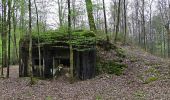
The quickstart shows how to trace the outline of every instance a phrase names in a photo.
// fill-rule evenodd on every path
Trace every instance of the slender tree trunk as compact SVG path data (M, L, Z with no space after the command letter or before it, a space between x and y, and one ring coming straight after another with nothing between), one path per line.
M2 1L2 13L1 11L2 15L2 20L1 18L2 22L1 26L2 24L1 28L2 26L2 31L1 35L2 43L3 44L3 40L4 30L4 8L3 4L4 6L3 2L4 4L3 0ZM3 64L4 60L3 56L4 58L3 53L3 46L2 47L2 57L1 62L2 60L1 72L1 76L3 76Z
M168 58L170 58L170 25L169 27L170 23L167 24L169 24L168 27L169 25L168 30ZM169 7L168 12L168 20L170 20L170 0L168 0L168 9Z
M16 10L15 12L15 3L13 6L12 16L13 18L13 32L14 44L14 48L17 61L18 62L19 62L19 58L17 46L16 33L16 28L17 22L16 21L17 13L14 13L18 11Z
M36 21L37 25L38 37L38 48L39 62L39 71L40 77L42 75L41 72L42 72L41 69L41 52L40 41L39 36L40 32L39 25L39 20L38 16L39 18L38 11L36 3L36 0L34 0L35 8L36 8L36 12L37 22Z
M61 2L62 3L60 0L57 1L58 5L58 9L59 13L58 11L59 17L59 19L60 27L64 26L63 25L62 12Z
M152 46L152 37L151 39L152 33L152 7L150 3L150 14L149 27L149 31L151 44L151 48L152 48L153 44ZM151 53L153 53L152 49L151 49Z
M21 28L22 32L21 30L22 35L21 33L20 36L23 36L24 33L27 34L27 32L25 32L25 26L24 28L25 24L24 18L25 14L25 0L21 0L21 5L20 3L21 9L21 17L20 15L21 19Z
M11 0L8 0L8 60L7 73L7 78L9 78L9 74L10 60L10 50L11 52L10 47L11 39L10 41L11 37Z
M135 22L134 17L135 19L134 13L132 13L132 31L134 38L135 36L134 40L137 39L137 35L135 33ZM132 38L132 42L133 44L133 40ZM130 28L129 27L129 29L130 29Z
M72 3L73 15L72 17L74 30L76 29L76 15L77 17L76 12L76 0L73 0Z
M138 35L138 43L140 46L141 42L141 36L140 27L139 14L139 0L135 0L135 14L136 12L135 18L136 22L135 25L136 23L135 31Z
M168 30L168 58L170 58L170 30Z
M31 11L31 0L29 0L28 9L29 7L29 53L28 66L28 71L27 69L28 73L29 77L30 75L31 80L31 84L33 84L33 79L32 66L32 24L31 26L32 21L32 17L30 16L32 16Z
M142 32L144 35L144 49L146 50L147 49L146 46L146 38L145 25L145 15L144 10L145 12L144 8L145 10L145 0L142 0Z
M116 21L117 9L117 5L116 0L114 2L114 16L113 14L114 20L113 18L114 22L114 31L116 34Z
M126 24L127 20L126 15L127 17L126 8L126 0L124 0L124 45L126 43L127 31L127 22Z
M2 54L3 52L2 57L2 68L1 72L3 76L3 67L7 67L8 66L7 62L8 64L7 55L7 23L6 19L7 17L6 12L7 8L6 5L7 1L6 0L2 0L3 8L3 13L2 11L3 15L3 27L2 40Z
M103 9L104 15L105 27L106 38L109 43L109 38L108 34L107 23L106 12L105 5L105 1L103 0Z
M73 80L73 76L74 78L73 73L73 64L74 66L73 61L73 50L71 42L71 13L70 0L68 0L68 31L69 35L70 47L70 73L71 83Z
M116 32L115 38L115 42L117 42L117 38L119 30L120 18L120 10L121 0L119 0L118 10L117 17Z
M91 30L95 32L96 32L96 26L94 21L93 12L93 8L92 1L90 0L85 0L86 2L86 7L88 15L88 18L90 29Z
M163 25L162 27L163 36L164 42L163 40L164 52L164 58L166 58L166 40L165 36L166 38L165 29ZM161 21L164 23L162 24L166 24L164 18L163 12L161 7L159 5L159 12L161 16Z

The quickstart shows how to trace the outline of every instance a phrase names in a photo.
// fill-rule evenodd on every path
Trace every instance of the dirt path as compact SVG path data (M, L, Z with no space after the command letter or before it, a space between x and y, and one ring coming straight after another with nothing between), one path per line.
M0 79L0 100L170 100L170 88L169 69L167 61L144 52L136 48L124 47L124 50L126 50L127 58L124 63L128 64L128 68L126 70L123 75L119 76L111 75L100 75L93 79L89 80L76 82L73 84L69 84L65 77L61 77L56 80L39 80L35 86L29 86L29 78L18 78L18 69L16 65L11 67L10 79Z

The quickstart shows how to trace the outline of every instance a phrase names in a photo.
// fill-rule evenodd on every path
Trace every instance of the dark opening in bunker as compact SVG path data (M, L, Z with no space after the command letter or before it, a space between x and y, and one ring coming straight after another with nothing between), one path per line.
M70 65L70 60L68 59L58 59L59 64L61 64L66 67L69 67Z
M34 59L34 65L39 65L39 59ZM41 65L43 65L43 60L41 60Z

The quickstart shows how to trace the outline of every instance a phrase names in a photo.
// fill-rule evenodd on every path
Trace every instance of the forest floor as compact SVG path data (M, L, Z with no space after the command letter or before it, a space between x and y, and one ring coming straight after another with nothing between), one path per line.
M124 61L128 66L128 67L121 76L103 74L103 75L96 76L96 78L84 81L80 81L70 84L68 80L64 76L54 80L39 80L35 85L31 86L29 84L29 78L18 78L18 66L11 66L10 79L0 79L0 100L166 100L170 99L170 72L169 61L158 57L156 57L137 48L128 46L122 47L125 51L127 57Z

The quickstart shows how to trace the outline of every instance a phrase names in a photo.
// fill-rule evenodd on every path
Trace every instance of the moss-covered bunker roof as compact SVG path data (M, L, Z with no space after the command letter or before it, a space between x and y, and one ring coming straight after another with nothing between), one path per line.
M90 46L94 46L96 42L96 38L94 32L90 31L78 30L80 31L75 31L71 33L71 39L69 39L69 34L65 32L55 31L50 31L42 33L39 34L40 43L41 45L46 44L50 44L63 43L67 44L71 43L73 46L86 48ZM33 33L32 36L33 43L35 46L38 42L38 33ZM21 42L25 42L29 40L28 39L27 37L29 36L26 36L22 38L21 41Z

